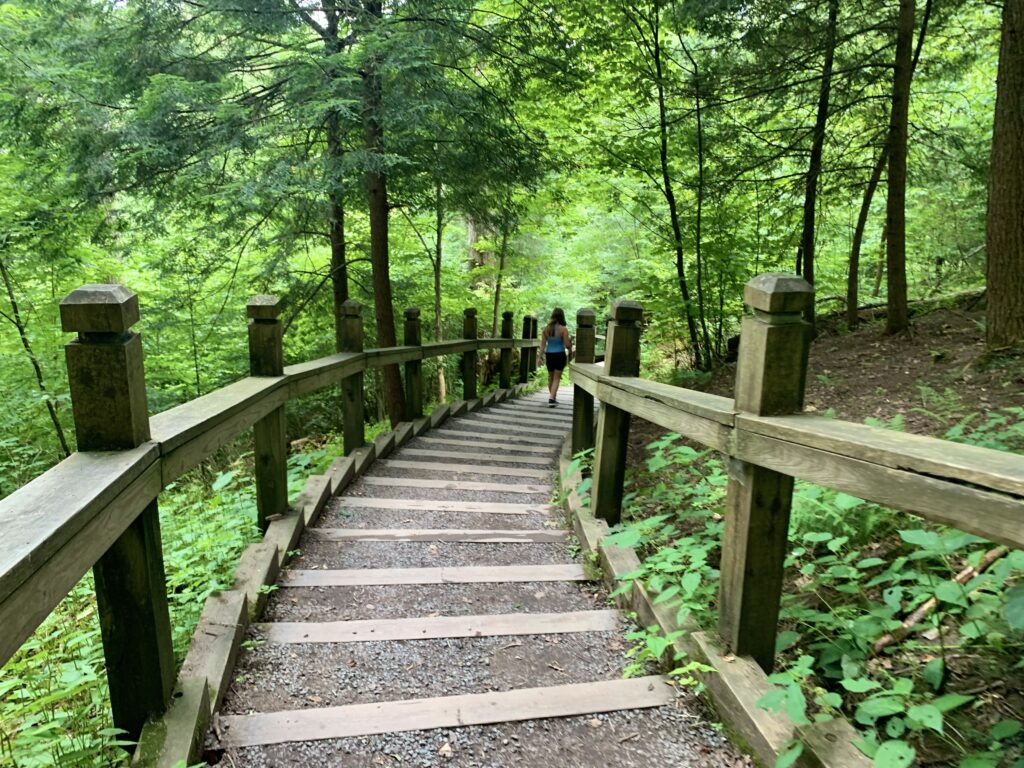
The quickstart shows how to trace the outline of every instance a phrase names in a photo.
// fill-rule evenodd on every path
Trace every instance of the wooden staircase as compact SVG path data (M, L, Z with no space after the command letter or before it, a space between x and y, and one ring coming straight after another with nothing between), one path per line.
M397 733L489 725L516 754L524 733L507 724L565 717L566 742L545 745L559 755L594 753L575 765L601 764L601 754L627 753L637 734L607 733L597 739L596 713L663 707L676 700L676 690L660 675L626 679L621 676L624 620L617 611L606 609L603 595L572 550L553 497L557 452L571 424L571 390L564 391L558 409L547 408L546 392L455 418L372 465L370 471L331 503L300 543L301 552L281 575L262 622L253 626L231 686L207 740L207 758L228 765L391 765L389 741ZM464 745L445 729L441 745L410 753L422 764L492 765L472 743ZM433 745L436 735L419 740Z

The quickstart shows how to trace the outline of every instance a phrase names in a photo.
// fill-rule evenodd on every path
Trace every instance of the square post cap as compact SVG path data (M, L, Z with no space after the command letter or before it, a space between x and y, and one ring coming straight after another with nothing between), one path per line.
M136 293L123 286L112 284L89 284L77 288L61 301L59 306L62 330L66 332L91 333L126 333L140 318L138 297Z
M254 320L271 321L276 320L280 314L281 308L281 301L277 296L271 295L256 295L247 303L246 307L247 317Z
M595 325L596 315L595 311L591 309L586 308L578 310L576 317L577 325L585 327L592 327Z
M466 308L463 313L465 317L469 318L470 317L476 317L477 313L477 308Z
M511 320L513 317L513 312L511 311L504 311L502 314L503 319Z
M339 308L339 313L341 316L352 317L356 317L360 316L363 308L360 302L350 299L342 303Z
M796 314L801 313L810 306L814 296L814 288L803 278L797 275L785 273L765 273L754 278L746 284L744 292L744 302L755 310L771 314Z
M619 300L613 303L612 312L612 318L617 322L633 322L638 323L642 320L643 312L642 306L638 302L630 300Z
M419 319L421 312L420 308L411 307L404 310L404 317L408 320L415 320Z

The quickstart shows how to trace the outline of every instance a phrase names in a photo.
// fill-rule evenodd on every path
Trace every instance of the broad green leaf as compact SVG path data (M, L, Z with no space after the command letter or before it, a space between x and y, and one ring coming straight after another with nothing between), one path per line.
M890 740L881 744L874 757L873 764L874 768L906 768L912 764L916 754L916 750L904 741Z
M844 678L840 682L843 687L848 691L852 693L862 693L879 688L880 684L867 678L849 679Z
M802 742L797 741L788 745L778 757L775 764L775 768L788 768L793 765L803 752L804 746Z
M1024 583L1019 583L1008 591L1006 595L1006 603L1004 609L1004 614L1007 621L1011 628L1020 631L1024 631Z
M935 699L931 702L939 711L944 713L950 711L966 704L973 700L973 696L958 694L947 694Z
M989 731L989 737L994 740L1000 741L1014 736L1022 730L1022 724L1016 720L1002 720L994 725Z
M943 716L941 711L933 705L928 703L924 704L911 706L907 711L907 717L921 726L943 733Z
M856 709L855 718L859 723L866 725L872 725L880 718L904 712L904 706L898 697L879 695L861 702Z
M937 657L926 663L922 670L922 676L927 683L931 686L933 690L937 690L941 687L945 671L944 663L942 657Z
M917 529L899 531L900 536L904 542L926 549L935 550L939 548L941 543L941 537L936 532Z

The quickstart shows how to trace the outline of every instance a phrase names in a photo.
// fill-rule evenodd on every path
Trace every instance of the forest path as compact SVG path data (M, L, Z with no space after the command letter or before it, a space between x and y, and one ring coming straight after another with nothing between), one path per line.
M745 762L708 723L689 694L681 695L659 675L622 679L630 625L586 574L553 498L558 449L571 424L571 388L565 388L556 409L548 409L545 392L455 418L384 459L334 500L300 542L301 552L282 575L260 624L254 625L208 743L207 756L233 766L580 766L729 766Z

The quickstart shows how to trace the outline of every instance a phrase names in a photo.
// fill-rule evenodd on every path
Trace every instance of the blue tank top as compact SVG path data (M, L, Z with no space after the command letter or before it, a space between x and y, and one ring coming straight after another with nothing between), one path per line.
M556 326L556 335L549 336L546 343L546 353L562 353L566 351L565 343L561 337L557 333L557 329L563 326Z

